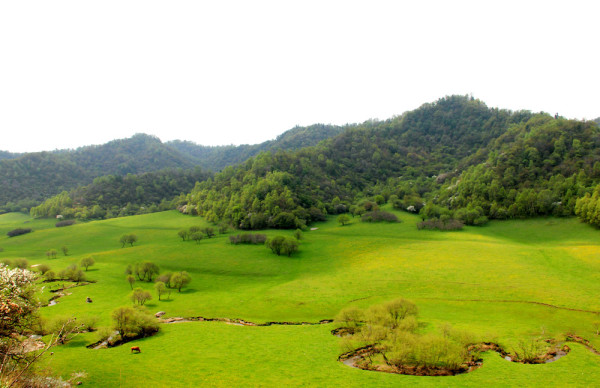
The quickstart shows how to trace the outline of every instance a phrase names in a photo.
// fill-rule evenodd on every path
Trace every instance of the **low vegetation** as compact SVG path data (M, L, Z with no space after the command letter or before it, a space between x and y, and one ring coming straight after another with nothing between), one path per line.
M32 229L30 228L15 228L17 229L10 230L7 234L8 237L13 237L30 233L32 232Z

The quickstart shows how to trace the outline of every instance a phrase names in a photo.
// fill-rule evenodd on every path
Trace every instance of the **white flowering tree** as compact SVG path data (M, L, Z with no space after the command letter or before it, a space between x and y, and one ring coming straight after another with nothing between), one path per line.
M34 283L36 275L30 271L17 268L11 269L0 263L0 387L27 386L39 386L33 382L40 379L33 374L28 372L31 366L62 338L77 333L78 328L72 325L73 320L66 320L46 342L44 347L33 352L27 347L28 342L25 334L31 331L36 319L36 314L39 304L35 298L35 290ZM42 386L48 386L61 385L52 383L60 380L44 379Z

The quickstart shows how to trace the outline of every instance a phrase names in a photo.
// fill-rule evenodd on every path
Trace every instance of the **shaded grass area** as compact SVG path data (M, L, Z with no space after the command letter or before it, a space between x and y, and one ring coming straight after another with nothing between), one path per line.
M426 331L446 322L510 349L520 340L541 336L559 338L572 331L600 346L593 324L598 315L569 309L600 311L600 232L573 219L538 219L518 221L492 222L484 227L467 227L459 232L417 231L415 215L397 212L403 223L396 224L359 223L357 219L342 227L333 218L316 226L320 229L304 233L299 253L289 258L276 256L263 246L230 245L226 234L197 243L181 241L176 231L195 225L208 225L202 219L169 212L77 224L64 228L54 228L54 220L31 220L24 215L0 215L0 227L9 230L29 221L36 233L12 238L0 237L1 257L26 257L31 264L48 263L55 272L91 254L97 262L86 275L97 283L69 289L70 295L60 298L57 305L41 309L44 316L98 317L100 326L109 325L111 310L131 303L124 271L128 263L155 261L163 271L187 270L194 280L182 293L172 292L170 300L158 301L152 283L135 283L152 292L154 299L146 304L151 312L165 310L168 316L194 316L240 318L250 321L316 321L334 317L340 309L352 305L365 307L402 296L415 302L420 310L420 320L427 323ZM165 376L172 376L180 386L207 382L214 385L335 385L391 385L404 383L435 384L440 378L389 376L351 369L335 361L340 353L339 340L329 334L330 327L303 327L243 328L216 323L166 325L158 336L141 341L143 355L128 357L128 347L91 351L83 346L96 340L94 333L82 335L70 345L56 350L51 363L62 374L82 367L89 373L92 385L113 386L120 374L124 385L161 385ZM574 379L569 383L579 385L600 377L600 358L575 345L570 355L550 365L525 366L507 363L495 354L485 356L485 367L471 374L443 380L443 385L475 385L483 383L475 377L484 374L489 381L513 385L528 385L525 380L549 381L540 370L563 378L561 365L570 365ZM123 249L117 240L124 233L137 233L140 243ZM57 249L67 244L71 254L48 260L46 250ZM287 349L297 352L293 366L281 360ZM292 231L265 231L266 235L288 234ZM140 363L139 359L155 363L156 367ZM146 357L145 347L155 349ZM494 374L511 373L507 379ZM585 368L585 376L579 376L580 368ZM88 296L94 303L84 303ZM42 298L50 296L46 289Z

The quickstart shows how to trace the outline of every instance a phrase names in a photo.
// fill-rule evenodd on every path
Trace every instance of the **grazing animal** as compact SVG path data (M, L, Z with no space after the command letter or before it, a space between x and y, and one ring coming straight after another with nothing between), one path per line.
M138 346L134 346L132 347L131 348L131 352L134 353L132 352L137 351L139 353L141 353L141 351L139 347Z

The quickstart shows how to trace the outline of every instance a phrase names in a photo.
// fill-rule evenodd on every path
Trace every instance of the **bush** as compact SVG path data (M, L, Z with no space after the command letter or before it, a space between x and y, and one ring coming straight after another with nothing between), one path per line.
M58 277L63 280L70 280L78 283L79 282L85 281L86 279L84 272L74 264L71 265L65 269L59 272Z
M293 213L285 212L281 212L274 217L271 223L273 228L284 229L295 229L297 226L296 221L296 217Z
M9 237L13 237L25 234L32 232L32 229L30 228L18 228L7 232L7 236Z
M64 227L72 225L76 223L76 221L74 220L62 220L64 221L60 221L55 224L55 227Z
M280 236L275 236L266 240L265 245L272 250L272 252L278 255L285 254L289 257L293 253L298 250L298 240L292 237Z
M399 220L395 214L384 211L376 210L365 213L361 218L361 221L366 222L383 222L381 221L390 222L399 222Z
M435 218L425 220L417 224L417 228L420 230L422 229L435 230L435 229L439 230L448 231L459 230L463 228L464 224L458 220L454 219L446 219L446 220Z
M13 263L14 267L22 269L26 269L28 266L28 261L24 258L16 258L18 259L14 259Z
M159 331L159 324L153 315L149 313L143 308L121 307L113 311L112 316L114 329L118 331L124 342L132 339L144 337L151 335Z
M261 245L265 243L268 237L264 234L259 234L245 233L243 234L233 235L229 236L230 243L235 245L240 244L248 244Z

